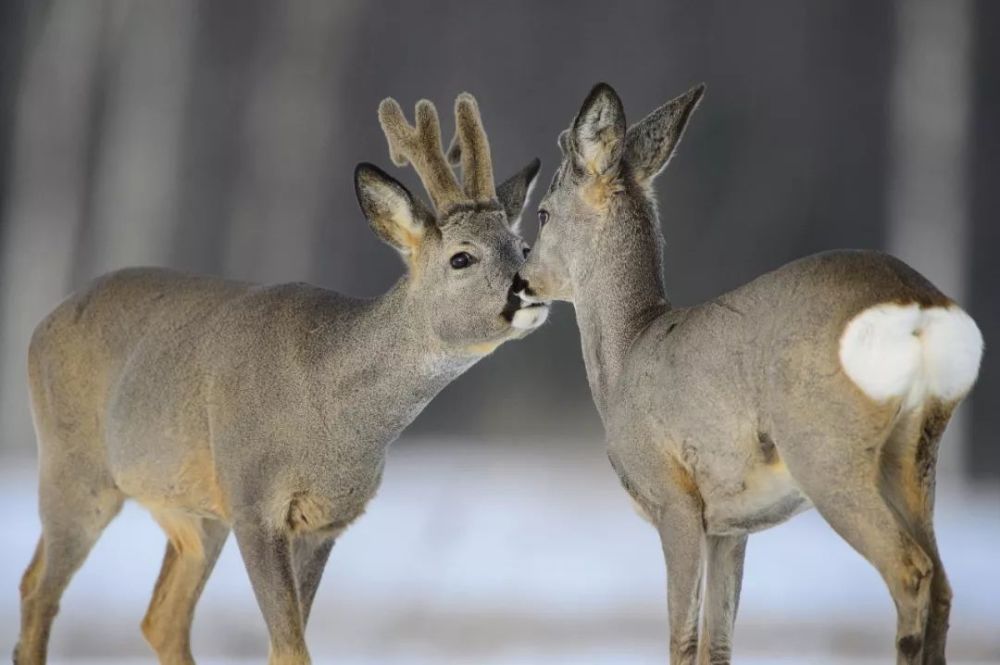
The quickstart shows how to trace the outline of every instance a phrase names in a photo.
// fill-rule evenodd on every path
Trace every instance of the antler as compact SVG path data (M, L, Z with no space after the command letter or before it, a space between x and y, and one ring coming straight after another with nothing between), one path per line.
M398 166L413 165L438 211L456 203L493 201L496 197L489 143L475 98L470 93L460 93L455 102L456 131L446 158L441 148L440 126L436 109L428 100L420 100L415 107L415 127L408 124L398 103L392 98L383 99L379 107L379 120L388 142L391 160ZM461 164L464 189L460 186L449 164Z
M399 167L411 163L417 172L435 207L439 211L453 204L464 201L464 197L455 176L442 151L438 116L435 106L428 100L420 100L415 107L415 127L408 123L398 103L393 98L387 98L379 105L379 120L388 142L391 160Z
M495 199L496 194L492 166L490 148L486 133L484 129L476 100L470 93L464 92L457 97L455 104L456 133L448 152L452 162L461 161L464 190L467 197L475 201L489 201Z

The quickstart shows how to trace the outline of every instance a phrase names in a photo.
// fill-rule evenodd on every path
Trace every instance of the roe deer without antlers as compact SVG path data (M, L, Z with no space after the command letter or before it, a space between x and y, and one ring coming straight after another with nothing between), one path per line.
M851 545L879 570L898 608L898 663L943 663L951 595L933 532L934 471L938 442L951 413L976 380L983 340L973 320L919 274L895 258L871 251L834 251L798 260L702 305L674 310L666 298L662 275L663 242L650 182L667 164L704 89L700 86L664 105L627 130L621 101L607 84L594 87L569 129L559 137L564 159L539 209L540 230L535 247L513 287L526 298L574 302L590 387L606 429L609 458L625 489L659 532L668 570L671 663L729 663L747 534L779 523L812 506Z
M128 496L146 506L168 534L166 554L142 630L162 663L192 663L189 634L194 606L231 528L235 535L270 635L270 663L308 663L303 634L316 589L335 538L360 515L380 483L387 447L441 389L502 342L525 334L543 323L548 309L521 303L508 289L527 252L515 226L539 166L537 159L499 187L494 187L489 147L475 100L465 93L456 99L456 138L465 155L461 187L443 155L436 109L426 100L416 105L416 127L409 126L395 100L383 100L378 112L395 164L413 163L437 209L435 215L399 183L373 165L361 164L355 172L356 195L376 234L402 254L408 271L388 293L367 302L303 284L261 286L158 269L135 269L112 273L63 303L38 326L29 349L29 381L39 449L42 536L21 584L23 626L13 660L20 665L44 663L49 632L64 587Z

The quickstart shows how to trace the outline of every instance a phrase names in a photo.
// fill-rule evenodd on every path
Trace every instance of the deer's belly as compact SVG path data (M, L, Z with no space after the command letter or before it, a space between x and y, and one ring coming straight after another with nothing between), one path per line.
M117 486L122 492L155 512L168 509L180 511L194 516L228 520L229 512L225 495L219 484L210 450L206 446L172 454L113 460L112 471Z
M811 503L801 491L782 461L778 460L773 463L760 465L752 469L736 486L735 491L715 493L704 497L705 505L704 519L708 533L715 535L739 535L762 530L780 524L795 515L812 507Z

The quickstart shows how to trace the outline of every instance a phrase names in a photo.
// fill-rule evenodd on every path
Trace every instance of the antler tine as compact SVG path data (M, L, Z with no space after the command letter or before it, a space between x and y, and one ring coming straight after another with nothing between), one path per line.
M415 128L407 122L399 104L393 98L386 98L379 106L379 120L387 140L392 161L398 166L413 165L438 212L450 205L461 201L464 197L453 172L446 160L441 148L440 127L437 112L433 104L427 100L420 100L415 107Z
M496 195L489 142L481 118L476 99L470 93L464 92L457 97L455 104L456 134L449 149L449 157L453 161L461 161L463 183L466 196L475 201L491 201Z

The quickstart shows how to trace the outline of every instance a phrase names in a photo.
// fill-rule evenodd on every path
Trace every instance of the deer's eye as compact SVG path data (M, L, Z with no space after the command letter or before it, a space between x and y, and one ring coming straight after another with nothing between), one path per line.
M542 227L547 223L549 219L549 215L548 211L544 210L539 210L538 213L539 226Z
M450 264L452 268L458 270L463 269L471 265L474 261L473 257L466 252L460 252L453 255L450 259Z

